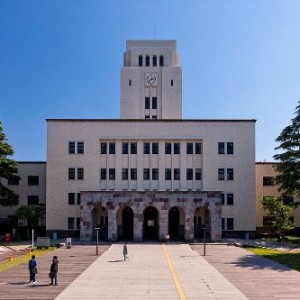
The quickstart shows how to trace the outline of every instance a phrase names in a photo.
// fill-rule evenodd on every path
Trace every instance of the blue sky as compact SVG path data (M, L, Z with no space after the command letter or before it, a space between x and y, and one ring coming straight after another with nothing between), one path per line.
M256 119L256 161L273 161L275 139L294 116L295 108L300 97L300 1L284 0L280 1L272 0L181 0L126 0L35 0L0 0L0 118L6 135L15 152L14 158L18 161L46 161L46 118L119 118L120 72L127 39L176 39L183 75L183 117L195 119Z

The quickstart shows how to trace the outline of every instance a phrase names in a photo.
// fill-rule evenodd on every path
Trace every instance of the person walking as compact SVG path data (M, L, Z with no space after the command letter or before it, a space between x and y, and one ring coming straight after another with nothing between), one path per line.
M124 261L126 261L126 259L130 259L128 257L128 253L127 244L128 243L124 242L123 249L123 253Z
M28 265L30 276L30 283L33 282L31 283L36 283L36 279L35 277L38 272L37 269L37 263L35 259L35 255L32 255L30 260L29 261Z
M50 274L49 274L51 279L51 283L49 284L53 285L53 284L57 285L58 266L58 258L57 256L53 256L52 262L50 268Z

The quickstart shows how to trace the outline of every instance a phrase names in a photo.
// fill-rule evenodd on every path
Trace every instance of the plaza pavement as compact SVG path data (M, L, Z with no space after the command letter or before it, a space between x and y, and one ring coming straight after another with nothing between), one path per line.
M128 243L129 261L123 261L122 250L123 244L118 243L111 245L99 245L99 257L95 256L95 245L75 245L70 249L60 248L54 252L38 257L39 271L37 284L28 284L28 276L27 263L0 273L0 299L8 300L13 299L104 299L143 299L205 299L251 299L255 300L276 299L300 299L300 273L276 263L253 254L242 248L226 244L206 244L206 256L203 256L203 244L180 244L172 243L165 245L158 243ZM53 254L59 256L59 286L50 286L47 275Z

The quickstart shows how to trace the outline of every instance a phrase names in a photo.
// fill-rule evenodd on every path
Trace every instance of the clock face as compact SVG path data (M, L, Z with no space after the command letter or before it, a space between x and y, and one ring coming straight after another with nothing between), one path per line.
M146 73L145 76L145 85L148 86L156 86L157 84L157 74L153 73Z

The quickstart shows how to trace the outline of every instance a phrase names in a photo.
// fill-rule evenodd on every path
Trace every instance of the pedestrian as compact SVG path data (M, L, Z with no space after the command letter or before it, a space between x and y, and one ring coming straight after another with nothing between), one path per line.
M58 258L57 256L53 256L52 263L51 263L49 276L51 279L51 283L49 284L53 285L53 284L57 285L58 266Z
M124 261L127 261L125 260L130 258L128 258L128 254L127 243L125 242L124 241L123 250Z
M35 277L38 272L37 267L37 263L35 259L35 255L32 255L31 259L30 259L28 264L30 275L30 282L35 283L36 283L36 279Z

